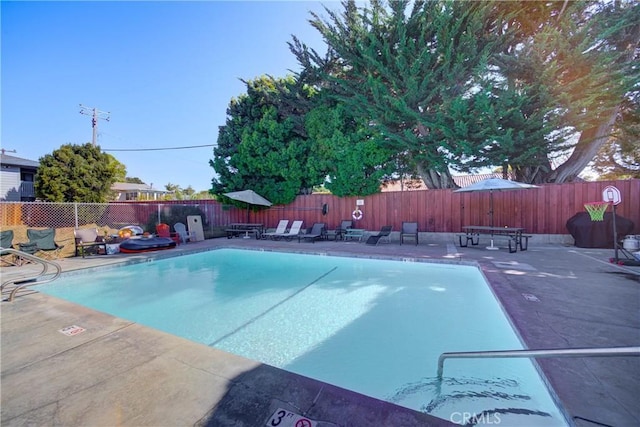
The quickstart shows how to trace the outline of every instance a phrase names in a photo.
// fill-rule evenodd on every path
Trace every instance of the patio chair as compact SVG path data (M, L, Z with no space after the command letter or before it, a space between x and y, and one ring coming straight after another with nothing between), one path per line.
M13 249L13 245L12 243L14 236L13 230L2 230L0 233L0 264L3 265L16 266L20 265L19 259L13 254L4 250L9 249Z
M353 221L349 219L341 221L339 226L334 230L329 230L327 233L327 238L328 240L329 236L333 236L333 240L340 240L344 239L344 235L347 231L349 229L354 226L353 225Z
M281 234L274 235L273 237L277 239L283 238L287 240L290 240L299 235L303 224L303 220L297 220L295 221L294 221L289 231Z
M269 238L274 239L274 236L279 235L285 233L289 222L289 220L280 220L274 232L267 232L263 233L262 238L265 239Z
M298 241L305 240L311 240L314 244L317 239L318 240L322 239L326 237L326 223L314 223L314 224L307 234L298 234Z
M158 237L164 237L172 239L176 244L176 245L180 244L181 240L180 235L176 232L172 232L170 231L170 227L169 225L164 223L161 223L156 225L156 233Z
M188 231L186 225L183 223L179 222L174 224L174 229L176 233L177 233L181 241L186 244L188 242L195 241L194 239L195 237L193 232Z
M58 245L55 241L55 229L51 228L46 229L27 229L27 236L29 240L27 243L18 243L19 250L28 254L39 256L43 258L58 258L64 245Z
M376 245L382 241L387 241L385 242L390 243L390 235L392 230L392 226L383 226L378 234L369 236L365 244L372 245Z
M405 238L415 239L415 244L418 245L418 222L402 222L402 228L400 234L400 244L402 245Z

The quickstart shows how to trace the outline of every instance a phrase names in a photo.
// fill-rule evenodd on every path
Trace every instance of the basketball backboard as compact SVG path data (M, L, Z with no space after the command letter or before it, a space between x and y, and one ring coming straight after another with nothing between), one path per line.
M618 188L614 186L606 186L603 190L602 196L604 202L610 202L614 205L618 205L621 201L621 194Z

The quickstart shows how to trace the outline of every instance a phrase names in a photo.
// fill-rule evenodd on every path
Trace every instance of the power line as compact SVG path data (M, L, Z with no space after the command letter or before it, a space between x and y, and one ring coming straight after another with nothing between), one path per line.
M128 149L110 149L102 148L102 151L150 151L171 150L188 149L206 147L213 147L217 145L215 144L211 144L207 145L203 145L189 146L177 147L155 148Z

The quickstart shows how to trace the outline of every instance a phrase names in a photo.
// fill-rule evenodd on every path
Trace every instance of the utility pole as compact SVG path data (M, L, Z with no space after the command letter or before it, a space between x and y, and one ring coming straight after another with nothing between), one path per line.
M97 139L98 119L103 119L109 122L110 118L110 112L101 111L96 108L91 108L84 106L80 103L80 114L87 115L92 115L92 128L93 132L92 141L93 146L97 146Z

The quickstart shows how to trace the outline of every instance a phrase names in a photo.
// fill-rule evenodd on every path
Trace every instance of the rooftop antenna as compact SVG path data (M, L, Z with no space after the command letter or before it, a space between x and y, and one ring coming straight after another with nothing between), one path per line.
M8 152L10 153L14 153L18 152L14 149L15 150L7 150L3 148L1 149L0 150L2 155L3 155Z
M96 108L90 108L80 104L80 114L87 115L92 115L92 131L93 129L92 142L93 146L97 146L97 137L98 119L103 119L109 122L110 118L110 112L101 111Z

